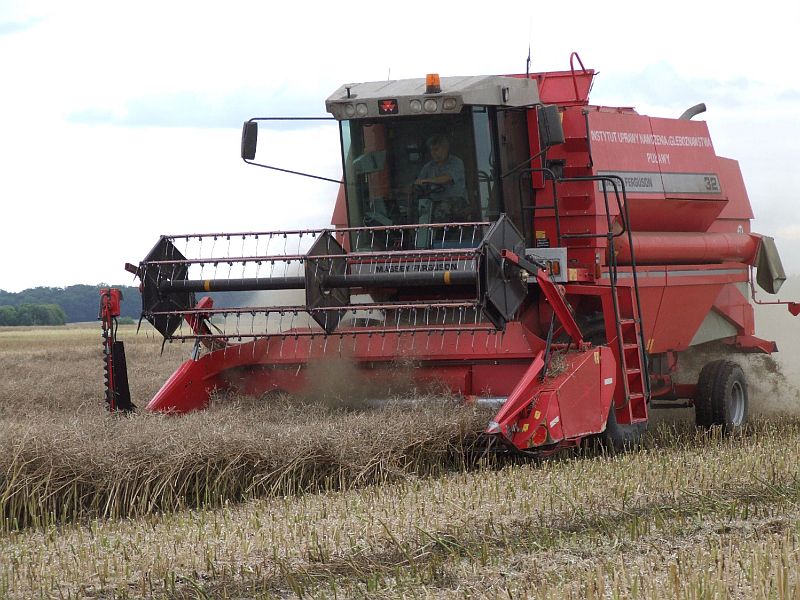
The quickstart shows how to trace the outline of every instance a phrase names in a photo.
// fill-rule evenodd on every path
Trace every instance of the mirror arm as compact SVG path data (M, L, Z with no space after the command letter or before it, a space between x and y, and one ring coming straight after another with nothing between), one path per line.
M339 184L345 183L343 181L339 180L316 175L301 172L258 163L254 161L246 159L243 159L245 163L255 166L286 173L307 177Z
M342 184L343 181L288 169L271 166L260 163L254 161L256 150L258 132L257 121L321 121L336 120L332 117L257 117L250 119L244 123L242 134L241 157L245 163L252 165L277 171L335 183Z

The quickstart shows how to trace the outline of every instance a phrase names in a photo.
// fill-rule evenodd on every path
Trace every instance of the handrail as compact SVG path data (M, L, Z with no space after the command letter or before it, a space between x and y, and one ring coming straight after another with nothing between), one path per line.
M612 303L616 322L618 349L624 365L624 347L617 294L618 270L614 248L614 239L627 233L629 246L633 247L632 231L629 222L629 215L626 190L624 180L618 175L596 175L577 177L561 178L556 182L563 183L587 181L599 181L602 185L607 229L607 233L567 234L560 235L565 239L573 239L606 237L608 241L609 267L609 279L611 286ZM635 255L631 253L631 268L635 300L635 318L638 322L639 355L645 396L648 400L651 394L648 363L643 328L639 287ZM621 228L617 233L613 233L613 225L609 209L608 188L609 184L613 190L619 213ZM626 377L624 381L626 403L616 409L624 408L630 400L630 391Z
M522 178L525 173L531 180L533 172L541 172L545 174L549 174L552 183L553 205L536 206L534 198L534 204L530 206L521 205L521 211L531 211L531 221L532 223L537 209L550 209L554 211L556 226L556 246L561 246L561 241L562 237L561 232L557 188L558 179L550 168L532 168L521 171L518 179L518 183L520 198L520 203L522 203ZM527 221L523 218L523 235L527 234L525 230Z
M580 101L581 100L578 89L574 66L574 60L576 57L578 61L583 72L583 74L587 74L588 72L579 56L577 52L573 51L570 55L570 68L573 81L574 88L575 94L575 101Z

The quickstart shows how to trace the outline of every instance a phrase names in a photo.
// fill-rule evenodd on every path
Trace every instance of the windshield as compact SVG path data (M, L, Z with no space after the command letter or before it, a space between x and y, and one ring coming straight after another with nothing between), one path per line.
M485 221L495 220L502 210L494 148L495 124L493 110L482 107L466 107L460 114L344 121L341 125L349 225L354 227Z

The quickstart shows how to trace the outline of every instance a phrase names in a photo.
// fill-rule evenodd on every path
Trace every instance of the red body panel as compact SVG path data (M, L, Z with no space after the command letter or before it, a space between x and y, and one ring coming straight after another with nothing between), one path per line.
M212 391L233 389L250 394L260 394L271 391L299 392L308 385L305 367L316 360L343 358L373 369L372 375L365 371L365 377L386 377L382 369L398 369L398 363L409 357L420 364L404 373L421 387L438 384L464 395L507 396L529 365L534 356L544 348L544 341L516 322L510 323L504 334L478 333L461 335L455 328L442 333L421 336L389 334L378 336L348 336L346 332L329 336L270 336L234 347L208 353L196 360L187 360L165 384L148 405L148 410L181 413L204 408Z

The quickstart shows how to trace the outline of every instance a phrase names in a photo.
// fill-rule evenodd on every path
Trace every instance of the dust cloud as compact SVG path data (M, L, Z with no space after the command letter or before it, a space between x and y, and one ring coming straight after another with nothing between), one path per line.
M748 385L749 412L751 416L771 418L786 415L800 415L800 317L791 316L785 305L755 305L755 335L763 339L775 341L779 351L772 355L735 353L725 344L711 342L695 347L681 354L679 361L679 373L676 379L682 383L695 383L702 367L708 362L719 359L725 359L738 363L743 369ZM757 297L762 301L787 300L800 300L800 276L786 281L778 296L771 296L758 289ZM654 411L660 413L671 413L675 417L694 418L693 409L682 410ZM657 420L672 420L661 415Z
M790 314L785 306L777 305L773 306L757 305L755 309L756 327L756 335L765 339L777 341L778 353L771 356L751 356L743 367L749 383L751 410L756 414L800 414L800 316L796 317ZM760 300L767 301L776 299L796 301L800 300L800 276L790 276L777 296L771 296L763 292L756 294Z
M422 398L432 390L418 388L414 381L414 370L417 366L409 362L394 362L387 368L376 370L360 368L355 360L343 356L310 362L306 367L307 388L300 394L300 398L308 402L321 404L330 408L350 410L364 410L382 407L387 403L411 401L415 398Z

